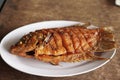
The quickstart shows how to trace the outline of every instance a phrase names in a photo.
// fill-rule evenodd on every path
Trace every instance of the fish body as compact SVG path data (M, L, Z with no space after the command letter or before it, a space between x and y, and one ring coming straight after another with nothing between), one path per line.
M106 58L102 58L99 56L97 56L93 53L98 52L103 52L111 50L115 48L116 48L116 42L115 42L113 33L111 27L106 27L91 29L87 29L89 28L79 25L75 25L73 26L66 27L60 28L55 28L36 30L35 32L31 32L28 34L22 37L21 40L10 48L11 53L14 54L21 56L28 57L33 57L40 60L45 62L49 62L53 64L59 64L59 62L75 62L83 60L102 60Z

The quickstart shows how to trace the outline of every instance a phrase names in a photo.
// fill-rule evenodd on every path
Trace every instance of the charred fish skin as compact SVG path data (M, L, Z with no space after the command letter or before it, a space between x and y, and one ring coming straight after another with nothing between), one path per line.
M36 30L35 32L31 32L28 34L22 37L20 41L14 45L12 45L10 49L11 53L17 55L25 57L33 57L41 61L48 62L54 64L59 64L59 62L77 62L83 60L101 60L105 59L98 56L94 55L94 52L103 52L111 50L115 48L116 48L116 43L114 39L114 36L110 27L106 27L91 29L87 29L87 27L83 27L83 24L82 26L78 25L75 25L73 26L61 28L54 28L48 29Z

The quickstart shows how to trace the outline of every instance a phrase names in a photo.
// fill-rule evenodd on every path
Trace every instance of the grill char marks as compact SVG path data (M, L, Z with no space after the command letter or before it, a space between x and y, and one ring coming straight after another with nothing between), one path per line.
M82 53L82 51L81 48L79 52L77 49L78 48L80 44L79 39L78 39L76 34L72 31L72 26L71 28L67 28L67 31L71 38L70 38L72 42L74 50L74 53L79 53L81 51Z
M83 35L85 35L80 32L78 27L76 27L74 32L76 33L79 39L80 44L78 48L78 50L80 50L82 51L78 53L81 54L81 57L84 61L86 59L86 55L85 53L86 49L83 47L85 44L87 48L88 47L90 46L86 45L87 44L87 43Z
M54 55L58 55L65 54L67 53L66 49L64 47L62 42L63 42L61 37L59 33L55 30L52 32L54 32L53 35L54 41L56 45L56 49L54 53ZM52 45L51 46L52 48Z
M86 39L85 34L88 34L86 32L84 33L82 32L84 31L78 28L79 35L81 38L81 44L82 42L81 46L85 52L86 51L90 48L90 47Z
M62 41L66 50L67 50L67 53L74 53L75 50L74 49L71 37L69 33L70 32L69 29L65 28L60 30L59 29L59 33L63 41Z
M80 50L81 49L84 53L85 51L85 50L83 46L88 43L86 41L85 39L77 27L76 29L75 27L74 31L76 35L77 33L77 37L78 35L80 46L79 44L78 50ZM87 44L86 46L88 46Z
M96 29L94 29L90 31L86 29L79 29L79 30L83 35L86 41L90 48L88 49L92 48L90 49L95 50L96 44L97 44L98 36L98 30ZM86 45L85 44L85 46L86 46Z
M41 44L41 42L39 42L35 50L35 53L38 55L43 55L45 53L50 55L51 54L50 51L49 44L45 45L44 40L47 35L47 30L44 29L37 32L40 32L41 31L43 35L43 39ZM39 34L38 38L38 40L40 36ZM40 39L39 41L41 41Z
M96 43L95 39L96 41L96 32L95 34L96 30L87 31L89 30L82 28L81 30L79 27L79 31L82 35L81 34L83 42L87 42L86 43L82 45L82 49L83 47L84 51L86 51L83 55L83 60L86 60L87 59L87 55L90 57L88 54L92 54L88 51L92 50L93 52L95 48L94 49L95 45L94 43ZM83 38L84 38L84 39L83 40ZM93 53L93 55L94 55L94 54Z
M86 29L78 27L72 27L68 28L63 28L47 29L41 30L42 34L43 32L44 38L46 38L48 33L51 34L52 34L52 36L49 42L45 44L44 41L44 39L41 47L40 45L38 49L37 49L38 54L52 55L55 56L66 54L76 53L83 54L89 50L95 45L89 43L94 43L93 40L94 40L96 39L96 36L93 35L95 31L93 31L91 32L86 30ZM92 41L92 39L92 38L89 36L93 36L93 39ZM87 33L87 37L86 35Z
M79 32L78 34L77 28L72 27L71 30L71 31L73 35L73 41L76 54L77 53L83 53L83 50L81 46L81 41L79 37Z
M52 34L53 34L50 41L49 42L50 46L52 50L52 54L54 55L58 54L56 53L57 47L54 37L54 30L50 29L49 28L49 32Z

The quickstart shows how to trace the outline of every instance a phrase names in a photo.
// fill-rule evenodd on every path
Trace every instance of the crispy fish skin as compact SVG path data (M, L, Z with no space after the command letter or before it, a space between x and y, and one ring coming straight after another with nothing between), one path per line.
M94 55L94 52L103 52L111 50L115 48L116 48L116 43L114 39L114 37L112 31L109 27L105 27L93 29L87 29L87 27L82 27L78 25L75 25L75 26L60 28L55 28L38 30L34 32L30 32L30 33L22 37L21 40L10 48L11 53L14 54L25 57L35 57L35 58L45 62L49 62L53 64L59 64L59 62L75 62L83 60L100 60L105 59L98 56Z

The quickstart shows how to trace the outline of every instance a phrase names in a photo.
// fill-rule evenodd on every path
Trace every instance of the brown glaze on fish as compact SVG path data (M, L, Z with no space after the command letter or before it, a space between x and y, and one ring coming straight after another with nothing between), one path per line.
M101 60L106 58L102 58L99 56L94 55L94 52L103 52L111 50L115 48L116 48L116 43L114 39L113 33L112 32L111 27L106 27L91 29L86 28L88 27L84 27L79 25L75 25L75 26L66 27L62 28L55 28L38 30L34 32L30 32L30 33L22 37L21 40L10 48L11 53L14 54L21 56L28 57L35 57L35 58L45 62L49 62L53 64L59 64L59 62L74 62L84 60Z

